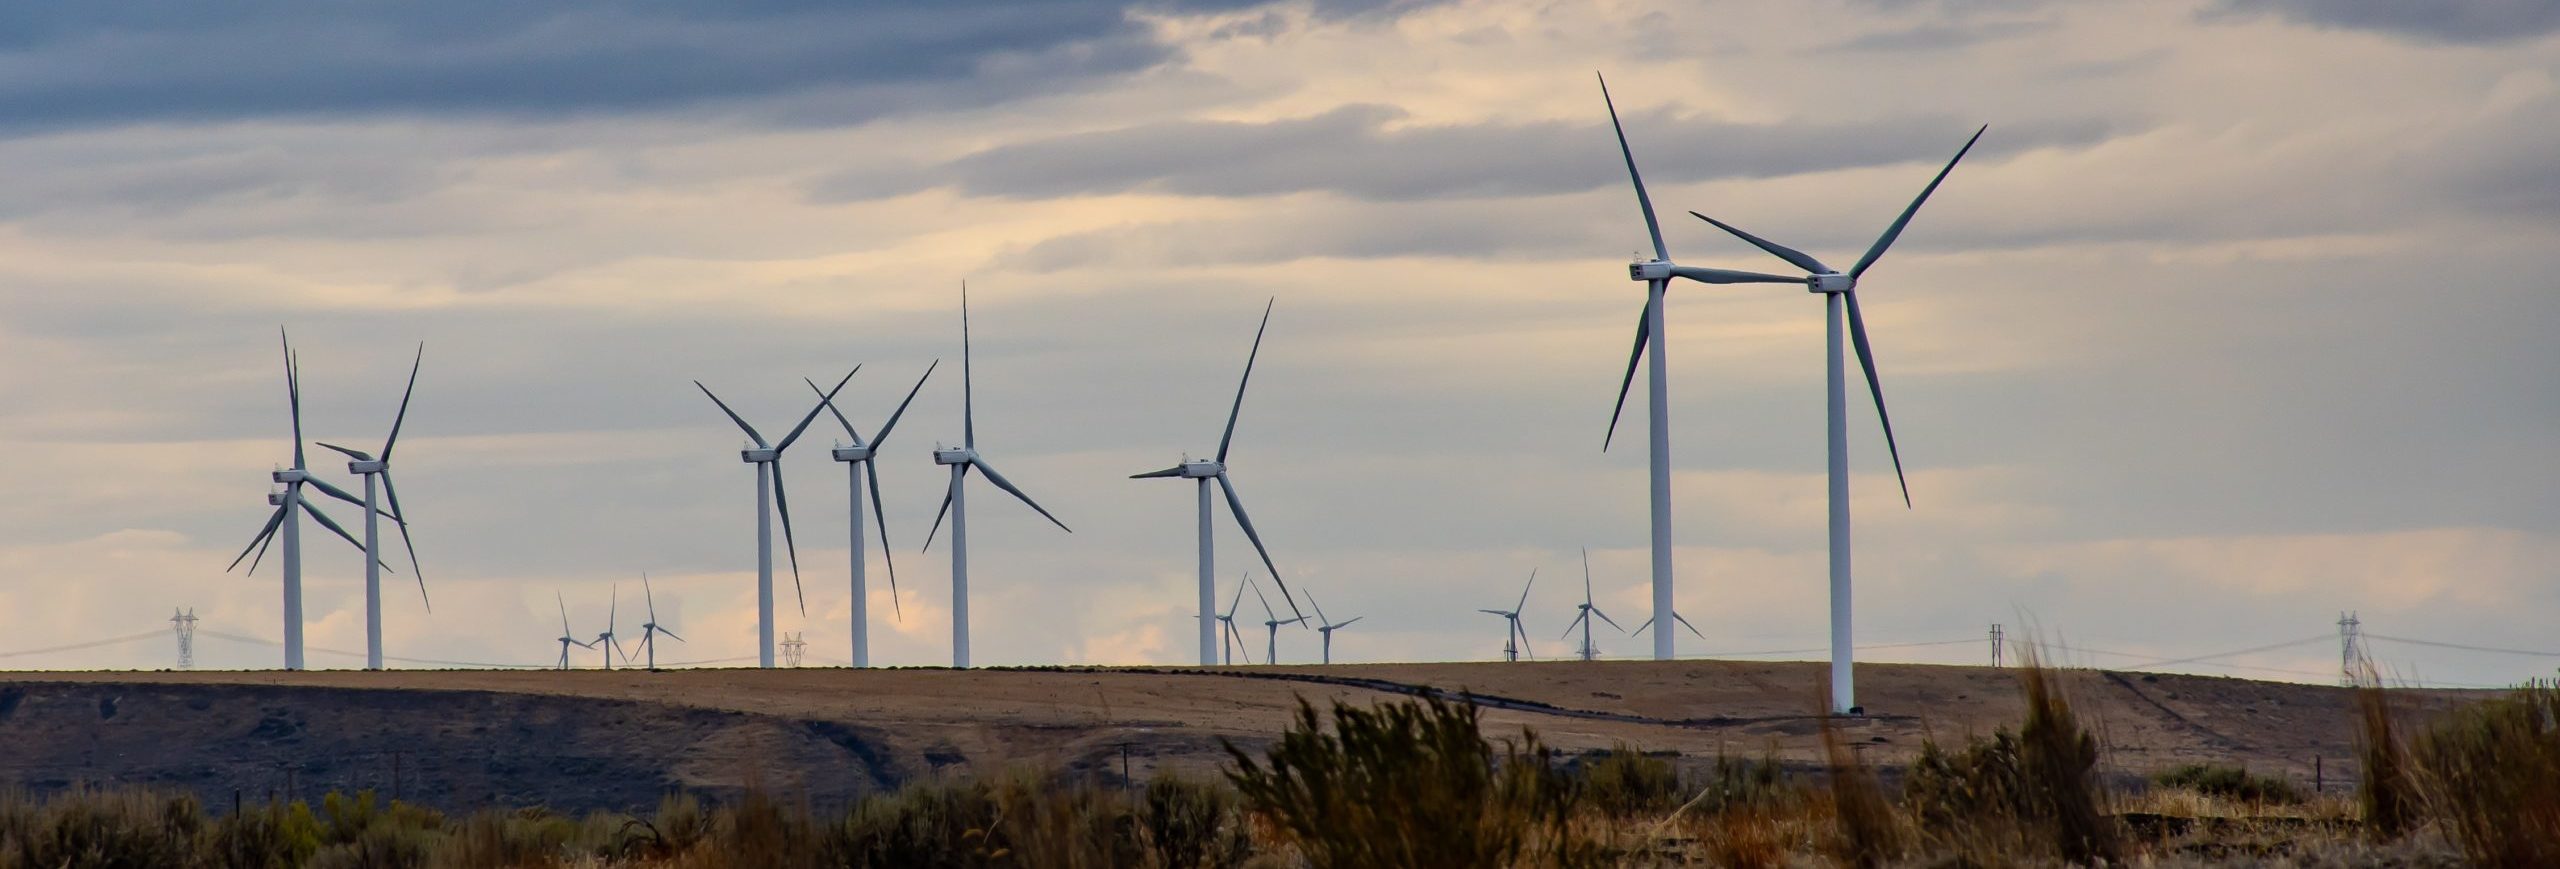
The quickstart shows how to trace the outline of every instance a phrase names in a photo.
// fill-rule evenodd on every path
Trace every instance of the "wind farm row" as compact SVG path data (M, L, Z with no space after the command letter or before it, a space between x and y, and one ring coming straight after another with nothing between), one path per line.
M1629 264L1625 275L1645 291L1632 348L1601 447L1611 448L1639 367L1646 369L1651 614L1631 634L1653 629L1652 657L1674 658L1676 626L1705 637L1672 607L1676 585L1665 310L1673 283L1797 285L1823 300L1826 338L1830 683L1834 712L1855 712L1852 548L1850 535L1846 359L1854 349L1908 508L1913 500L1884 398L1873 345L1857 294L1865 278L1988 128L1975 131L1847 271L1697 210L1689 214L1802 272L1796 276L1674 263L1626 129L1603 80L1600 90L1653 253ZM925 365L903 400L867 433L838 403L838 395L862 367L856 364L831 386L803 378L814 399L779 439L770 439L699 380L694 385L749 441L738 455L755 477L757 662L775 667L777 646L774 527L778 519L798 609L807 613L782 459L824 415L852 442L833 448L830 458L846 467L851 614L848 654L854 667L871 665L867 540L877 535L895 616L903 614L877 461L910 405L938 368L939 359ZM328 444L363 482L361 497L319 478L308 463L303 444L299 364L288 336L282 345L293 440L291 466L274 471L270 517L232 564L256 571L268 547L281 541L284 666L303 668L301 515L365 554L367 667L382 667L381 573L388 569L381 519L398 529L423 602L427 591L390 462L424 361L423 344L378 455ZM1236 650L1253 651L1235 619L1248 589L1265 610L1264 660L1276 659L1280 627L1318 630L1330 662L1333 634L1363 619L1330 620L1303 589L1293 590L1238 492L1230 462L1246 397L1277 299L1263 311L1214 453L1130 476L1191 482L1197 505L1196 649L1203 666L1233 661ZM977 439L967 285L961 286L961 441L932 450L933 463L949 468L943 502L922 546L928 552L949 524L951 665L971 666L968 481L974 475L1069 534L1073 529L1000 471ZM1220 610L1214 540L1217 500L1250 544L1276 601L1248 574ZM1581 633L1575 656L1595 658L1594 623L1623 627L1594 601L1585 551L1583 599L1566 631ZM1506 659L1534 657L1524 616L1534 571L1511 608L1481 610L1504 621ZM593 638L571 632L563 599L559 665L570 666L573 648L624 655L611 626ZM306 489L362 509L362 539L321 510ZM655 617L654 596L643 583L650 614L638 646L653 663L657 638L677 639Z

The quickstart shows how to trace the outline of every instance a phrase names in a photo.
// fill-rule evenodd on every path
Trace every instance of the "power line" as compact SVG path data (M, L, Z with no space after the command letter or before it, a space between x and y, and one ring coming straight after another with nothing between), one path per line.
M2384 635L2376 635L2368 632L2361 635L2365 638L2383 640L2389 642L2473 651L2536 657L2551 657L2560 658L2560 652L2527 650L2453 643L2403 638Z
M15 657L46 654L110 646L166 637L162 629L154 629L143 633L51 647L4 652L0 652L0 658Z

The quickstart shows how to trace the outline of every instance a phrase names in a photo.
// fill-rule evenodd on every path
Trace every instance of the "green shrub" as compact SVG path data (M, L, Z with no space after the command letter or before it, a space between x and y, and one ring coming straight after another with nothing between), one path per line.
M2166 787L2189 789L2208 796L2254 804L2274 804L2297 805L2306 801L2306 795L2291 782L2276 777L2253 775L2245 767L2211 764L2188 764L2160 773L2153 777L2154 783Z
M134 789L110 791L81 790L53 797L32 820L32 826L17 835L8 859L19 865L35 867L130 867L134 869L182 865L192 858L202 815L193 798Z
M1252 855L1252 841L1236 792L1222 785L1189 781L1169 774L1159 774L1145 789L1141 811L1146 846L1150 849L1156 865L1167 867L1239 867Z
M304 866L321 847L321 827L304 802L268 802L260 806L248 807L220 819L197 851L205 862L228 869L287 869Z
M1688 798L1675 766L1669 759L1649 755L1621 743L1606 751L1587 756L1578 764L1578 782L1583 800L1597 810L1614 817L1661 814L1677 808Z
M2464 708L2417 736L2412 752L2429 779L2434 819L2472 862L2490 866L2560 866L2560 682L2531 681L2507 696Z
M1003 848L993 839L1000 814L991 788L976 781L912 784L896 792L869 796L857 803L845 818L824 831L818 844L819 857L826 865L860 867L955 867L984 865Z

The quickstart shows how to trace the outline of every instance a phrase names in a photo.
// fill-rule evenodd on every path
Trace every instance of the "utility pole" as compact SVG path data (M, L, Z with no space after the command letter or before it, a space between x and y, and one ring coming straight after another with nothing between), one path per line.
M2004 626L1998 623L1992 623L1989 629L1989 636L1992 664L1993 668L2000 668L2004 666Z
M2343 612L2339 621L2341 648L2341 685L2353 687L2357 683L2361 658L2360 641L2360 620L2354 611Z
M784 654L785 666L797 668L801 666L805 652L805 643L800 632L789 632L784 634L784 638L780 644Z
M183 610L174 610L171 621L178 642L178 660L177 669L182 670L191 670L193 665L192 644L197 618L193 615L191 607Z

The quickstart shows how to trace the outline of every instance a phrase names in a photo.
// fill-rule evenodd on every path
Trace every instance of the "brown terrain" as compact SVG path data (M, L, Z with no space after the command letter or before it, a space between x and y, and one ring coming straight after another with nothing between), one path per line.
M1549 744L1570 754L1622 744L1680 755L1688 765L1772 751L1795 766L1819 761L1819 663L1687 661L1421 664L1191 668L573 671L80 672L0 674L0 784L42 792L86 784L141 784L195 790L208 804L370 787L444 808L544 804L556 809L642 810L678 788L716 797L756 786L831 805L917 778L1031 768L1116 779L1167 768L1205 774L1225 760L1223 740L1255 751L1289 724L1299 702L1367 704L1421 693L1471 691L1485 707L1487 732L1500 737L1531 727ZM2191 761L2235 764L2337 789L2354 780L2354 698L2346 688L2196 676L2066 670L2071 700L2104 741L2111 773L2133 777ZM1930 738L1952 743L2017 723L2024 712L2014 671L1977 667L1878 664L1859 668L1864 717L1845 719L1843 735L1890 773ZM2482 692L2394 691L2411 711L2440 711L2486 695Z

